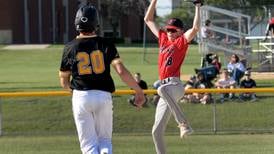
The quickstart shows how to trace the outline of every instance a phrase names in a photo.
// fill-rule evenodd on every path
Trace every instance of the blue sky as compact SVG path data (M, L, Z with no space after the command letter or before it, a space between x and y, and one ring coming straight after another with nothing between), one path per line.
M157 4L156 8L157 6L157 15L162 16L169 14L171 11L171 0L158 0Z

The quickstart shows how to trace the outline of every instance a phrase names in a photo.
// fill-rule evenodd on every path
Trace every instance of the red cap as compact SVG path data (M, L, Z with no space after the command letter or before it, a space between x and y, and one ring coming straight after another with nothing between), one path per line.
M168 20L166 24L165 29L183 29L184 27L183 23L180 19L176 18L172 18Z

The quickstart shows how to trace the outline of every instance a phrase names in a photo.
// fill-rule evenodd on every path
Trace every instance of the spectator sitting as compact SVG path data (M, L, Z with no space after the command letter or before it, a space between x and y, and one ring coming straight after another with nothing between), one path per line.
M205 79L204 74L202 73L198 73L197 76L198 81L196 82L194 86L196 89L200 89L211 88L213 86L211 82ZM210 103L211 98L211 94L207 93L195 93L193 94L194 96L197 101L198 102L203 104L207 104Z
M158 103L158 102L160 98L160 97L157 93L153 95L152 102L156 107ZM158 80L153 83L153 88L157 90L161 85L161 80Z
M185 90L190 88L194 88L195 82L196 84L197 79L195 75L192 75L188 81L186 82L184 86L185 86Z
M251 72L249 71L245 71L245 77L241 82L240 87L243 88L254 88L256 87L256 83L251 77ZM253 102L257 100L255 93L241 93L240 95L240 99L243 100L247 100L251 99L252 103Z
M204 74L205 81L206 80L213 80L219 73L220 67L221 69L221 64L218 59L218 56L215 54L210 53L208 54L207 54L203 61L202 68L200 69L195 69L195 72L198 73L200 72Z
M233 54L230 59L230 61L228 65L227 64L227 68L229 72L231 77L236 81L237 85L239 85L241 77L242 78L244 74L244 73L246 70L245 66L241 63L239 57L235 54Z
M236 81L232 78L229 75L229 73L227 69L223 69L221 77L215 84L215 86L219 89L229 88L231 89L235 88ZM223 103L225 98L225 97L229 97L230 99L233 98L234 95L231 93L227 94L228 93L224 94L221 94L221 103Z
M209 53L204 56L206 57L203 57L202 66L201 65L202 68L212 65L212 64L214 58L218 58L219 57L215 54L213 53Z
M189 80L185 83L184 87L186 87L183 89L187 90L188 89L195 88L194 85L196 84L197 80L195 75L192 75ZM194 102L194 98L193 94L189 93L191 94L185 94L181 101L182 103L193 102Z
M217 68L217 73L219 74L221 69L221 65L222 66L220 62L219 63L219 58L216 54L212 56L212 60L211 65L215 66L216 70Z
M134 76L134 78L140 87L144 90L148 89L147 83L143 80L141 78L141 74L139 73L135 73ZM135 96L134 95L132 96L128 99L128 102L134 106L137 106L134 104L135 100ZM146 106L147 104L147 100L148 100L146 96L145 104L144 102L143 106Z

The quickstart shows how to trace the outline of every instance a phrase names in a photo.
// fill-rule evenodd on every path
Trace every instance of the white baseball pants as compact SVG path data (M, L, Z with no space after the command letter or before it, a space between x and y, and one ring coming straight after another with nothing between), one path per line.
M155 116L155 121L152 130L152 135L155 147L157 154L166 154L166 150L164 140L164 134L166 127L171 115L172 114L178 124L186 123L186 119L184 115L181 110L180 106L176 103L183 97L184 93L184 88L183 84L180 80L179 78L170 77L162 81L162 85L158 88L157 92L161 97L157 105Z
M73 90L72 102L72 106L74 118L78 134L79 141L82 154L112 154L112 133L113 115L113 111L112 98L111 93L98 90L91 90L85 91Z

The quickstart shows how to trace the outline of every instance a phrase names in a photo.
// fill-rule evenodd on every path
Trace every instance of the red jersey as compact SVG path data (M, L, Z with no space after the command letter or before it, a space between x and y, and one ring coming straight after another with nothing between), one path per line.
M274 25L274 17L270 19L269 22L270 25Z
M168 77L180 77L180 68L185 58L188 47L188 43L186 39L183 35L179 37L174 41L173 42L169 41L167 35L165 31L161 30L159 32L159 50L158 64L159 76L160 80L162 80Z

